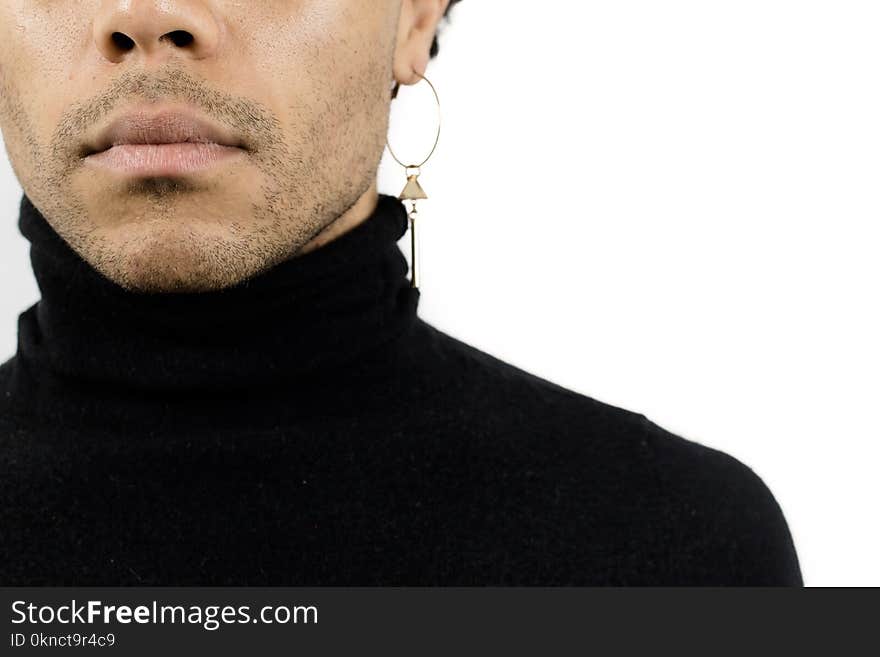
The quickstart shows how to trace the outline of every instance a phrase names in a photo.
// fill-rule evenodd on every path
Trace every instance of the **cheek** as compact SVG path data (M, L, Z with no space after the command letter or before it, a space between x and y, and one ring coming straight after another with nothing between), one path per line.
M66 7L60 12L53 3L51 15L45 8L25 10L19 6L33 3L15 3L17 10L6 7L0 11L0 85L3 96L4 134L18 132L21 139L31 142L31 150L38 144L47 144L51 136L51 130L65 109L65 100L77 98L84 83L76 69L82 65L84 52L92 36L82 16Z
M391 79L391 45L389 35L389 12L382 2L328 2L324 0L306 0L299 2L267 3L275 9L270 21L265 16L246 18L231 27L230 38L252 72L248 75L242 70L240 75L223 74L233 79L235 84L259 84L252 96L264 98L281 118L289 118L288 124L294 124L305 116L334 121L342 111L351 110L354 95L362 107L377 77ZM248 89L240 88L241 93L248 93Z

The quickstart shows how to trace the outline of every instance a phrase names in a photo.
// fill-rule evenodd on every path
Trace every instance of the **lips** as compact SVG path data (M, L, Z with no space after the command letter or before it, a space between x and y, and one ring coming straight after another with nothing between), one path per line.
M90 165L127 175L184 175L198 172L245 153L247 149L243 141L230 131L192 112L168 110L156 113L141 111L131 112L112 121L93 142L87 145L84 159Z

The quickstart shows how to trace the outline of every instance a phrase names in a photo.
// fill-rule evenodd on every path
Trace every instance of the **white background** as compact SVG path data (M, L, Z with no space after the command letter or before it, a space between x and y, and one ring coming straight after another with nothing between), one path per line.
M430 198L421 203L422 315L430 323L514 364L600 400L640 412L677 434L729 452L753 468L772 489L790 523L807 585L880 585L880 551L878 461L880 457L880 312L878 306L880 220L880 5L876 1L742 0L732 2L625 0L597 2L462 0L441 36L441 54L427 69L443 104L441 141L420 178ZM15 351L16 315L38 298L25 243L16 226L20 189L4 156L0 162L0 357ZM401 159L417 159L432 142L435 117L427 84L402 89L392 114L391 142ZM380 174L380 191L397 195L403 185L403 171L386 154Z

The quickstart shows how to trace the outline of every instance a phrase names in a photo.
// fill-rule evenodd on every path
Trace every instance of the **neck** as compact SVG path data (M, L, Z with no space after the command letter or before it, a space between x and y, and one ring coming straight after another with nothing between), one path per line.
M97 272L64 242L26 196L21 201L20 229L31 242L31 261L42 295L40 301L20 315L14 392L36 412L53 414L68 401L109 394L120 400L118 406L220 396L237 399L257 391L267 396L283 391L312 389L316 381L348 380L350 374L368 362L378 367L393 361L400 338L414 325L419 296L406 277L407 263L397 243L407 229L406 208L393 196L378 195L370 213L368 195L341 223L324 234L311 249L235 286L208 292L148 294L125 290Z
M323 246L339 237L364 221L375 212L379 198L376 182L373 182L369 189L343 214L339 218L332 222L308 242L300 249L299 254L303 255Z

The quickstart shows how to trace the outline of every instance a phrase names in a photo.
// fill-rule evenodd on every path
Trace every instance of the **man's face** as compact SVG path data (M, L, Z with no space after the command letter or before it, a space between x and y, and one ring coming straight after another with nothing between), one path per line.
M89 263L122 286L145 291L192 291L226 287L289 257L375 187L377 167L385 144L400 0L5 0L0 5L0 125L11 164L25 192L56 230ZM231 145L130 143L145 118L180 131L175 119L162 122L176 110L208 121ZM134 113L126 139L99 159L88 154L106 143L110 123Z

